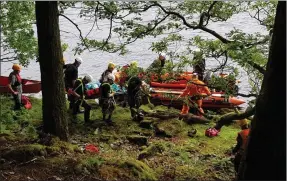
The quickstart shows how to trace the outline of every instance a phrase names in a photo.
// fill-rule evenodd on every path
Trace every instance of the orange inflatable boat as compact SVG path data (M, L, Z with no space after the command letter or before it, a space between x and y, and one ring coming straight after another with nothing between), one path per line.
M212 95L203 99L203 103L202 107L205 108L233 108L245 103L245 101L231 96L225 96L223 92L212 92ZM151 94L151 98L152 96L151 102L156 103L167 105L172 104L176 107L177 107L181 108L182 104L182 100L177 100L177 98L183 91L184 90L173 89L153 88L152 87Z

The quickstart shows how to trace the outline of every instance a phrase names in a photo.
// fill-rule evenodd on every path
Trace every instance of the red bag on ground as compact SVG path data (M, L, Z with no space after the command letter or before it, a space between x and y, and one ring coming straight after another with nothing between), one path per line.
M28 97L23 95L22 94L21 99L22 105L27 109L31 109L32 107L32 105Z
M85 150L92 153L99 153L99 151L98 147L94 146L96 145L90 144L88 144L85 146Z

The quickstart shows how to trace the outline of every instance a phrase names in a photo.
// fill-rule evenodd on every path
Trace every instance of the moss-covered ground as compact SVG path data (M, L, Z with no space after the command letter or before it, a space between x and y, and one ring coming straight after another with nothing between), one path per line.
M130 117L130 109L117 106L112 118L114 125L108 125L103 122L100 108L91 100L93 108L91 115L92 124L84 124L82 113L77 116L77 122L72 122L73 117L69 115L69 126L70 138L69 142L64 142L53 136L40 133L42 122L41 103L40 99L31 98L33 109L12 112L13 102L11 98L1 96L0 158L0 180L116 180L230 180L234 179L235 174L229 153L231 149L236 143L236 138L239 127L234 124L223 127L219 136L211 138L205 136L204 133L207 128L212 126L216 123L190 125L176 118L164 120L153 117L145 117L141 123L133 121ZM161 111L161 115L165 112L179 111L162 106L156 106L152 110L150 106L143 106L144 111ZM89 153L83 149L86 144L93 144L99 149L99 153ZM197 129L196 135L192 137L188 136L188 131Z

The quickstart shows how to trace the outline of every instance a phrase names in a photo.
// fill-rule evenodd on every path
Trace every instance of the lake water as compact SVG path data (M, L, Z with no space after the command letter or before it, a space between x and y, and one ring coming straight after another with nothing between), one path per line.
M103 71L107 68L108 61L112 61L118 65L124 65L134 60L138 61L139 66L146 68L158 55L149 49L152 43L157 41L165 36L161 36L156 38L149 37L139 40L128 46L130 52L124 56L120 56L116 53L108 53L99 51L95 52L91 52L85 51L80 55L84 61L82 65L79 68L79 76L89 74L98 79ZM251 18L248 13L240 13L242 14L234 15L229 21L222 23L212 23L207 27L214 30L223 36L235 27L242 30L247 33L254 33L259 32L263 34L268 34L267 30L254 19ZM67 63L72 63L75 58L74 53L72 50L80 40L79 37L79 33L75 26L61 16L60 21L61 37L62 43L67 43L69 46L68 50L64 52L64 56L67 60ZM71 19L78 24L84 36L89 32L94 20L85 20L78 17L79 10L69 9L64 13ZM34 61L31 61L30 65L22 70L21 74L23 78L38 80L40 80L40 71L39 64ZM101 30L99 30L95 27L93 31L88 35L91 37L102 39L107 37L109 30L109 20L102 22L97 22ZM247 94L250 89L246 72L239 67L240 74L238 79L242 81L239 85L241 93ZM186 39L199 35L202 37L215 39L213 36L200 30L187 30L180 32ZM11 70L12 62L1 64L1 75L8 76ZM146 13L143 21L147 21L153 19L155 14L153 10ZM215 60L211 60L207 59L207 69L215 66ZM41 97L41 93L34 95L34 96ZM117 37L112 37L112 40L117 40ZM247 101L251 98L241 98ZM184 48L184 41L181 48ZM36 35L36 25L35 27L35 37ZM245 103L242 107L246 107Z

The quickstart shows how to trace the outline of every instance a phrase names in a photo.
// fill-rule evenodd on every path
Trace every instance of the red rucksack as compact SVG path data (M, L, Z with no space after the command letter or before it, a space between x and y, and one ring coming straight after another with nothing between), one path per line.
M27 109L31 109L32 107L32 105L28 97L23 95L22 94L21 101L23 106Z

